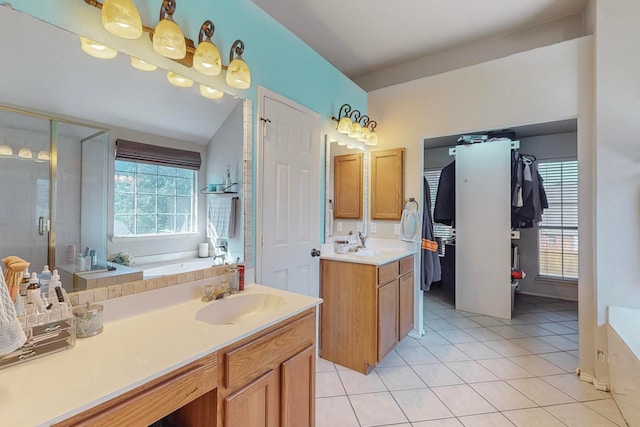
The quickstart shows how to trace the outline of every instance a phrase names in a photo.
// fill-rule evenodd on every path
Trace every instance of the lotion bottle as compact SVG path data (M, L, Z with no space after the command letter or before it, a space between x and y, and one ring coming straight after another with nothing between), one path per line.
M37 307L39 312L43 312L44 308L44 304L41 297L40 292L40 287L38 278L36 272L32 272L31 276L27 290L27 301L34 303Z

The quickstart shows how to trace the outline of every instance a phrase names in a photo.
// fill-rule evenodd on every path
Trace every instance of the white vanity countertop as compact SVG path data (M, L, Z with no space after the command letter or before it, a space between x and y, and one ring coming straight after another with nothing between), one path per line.
M345 254L338 254L331 251L322 250L320 258L330 260L347 262L374 265L378 266L386 264L414 254L414 252L409 250L393 249L366 249L359 253L357 252L353 252Z
M259 285L249 285L238 296L254 293L280 295L286 302L273 312L233 325L216 326L196 320L196 312L209 304L217 304L225 301L201 302L200 297L206 279L187 284L170 287L100 302L104 307L104 331L96 336L77 340L74 348L0 370L0 425L16 427L23 426L47 426L63 420L117 396L250 335L321 303L321 299L297 294Z

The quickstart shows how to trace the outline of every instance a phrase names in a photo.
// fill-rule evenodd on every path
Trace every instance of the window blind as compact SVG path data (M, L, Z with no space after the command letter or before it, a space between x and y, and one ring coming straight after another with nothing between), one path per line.
M539 162L538 169L543 183L549 206L543 213L542 220L538 225L539 253L539 275L554 278L578 279L578 165L576 161Z
M199 170L201 165L201 157L199 152L190 151L158 146L136 142L119 139L116 142L116 149L115 156L116 160L121 160L156 165L171 166L195 170Z

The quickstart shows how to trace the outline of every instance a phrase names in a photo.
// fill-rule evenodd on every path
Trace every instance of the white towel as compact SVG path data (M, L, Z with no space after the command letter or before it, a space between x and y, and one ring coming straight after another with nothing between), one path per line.
M327 237L332 237L333 235L334 220L333 217L334 213L333 212L333 204L331 200L329 200L327 207L327 218L326 225Z
M418 239L419 233L419 219L417 210L411 210L404 208L402 214L400 228L400 232L399 239L405 241L414 241Z
M6 283L2 274L0 274L0 355L4 355L13 352L22 346L26 341L26 336L17 318L17 314L9 293Z
M236 199L229 197L214 197L209 198L207 221L207 237L212 239L219 238L234 238L235 222L235 205Z

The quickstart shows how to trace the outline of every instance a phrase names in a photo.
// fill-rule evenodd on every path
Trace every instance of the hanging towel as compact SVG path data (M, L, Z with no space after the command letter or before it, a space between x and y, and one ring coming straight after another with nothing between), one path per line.
M446 225L454 226L455 220L455 164L455 160L442 169L436 196L434 212L433 217L433 221Z
M212 239L219 238L234 238L235 220L235 211L236 199L234 198L222 197L211 197L209 200L207 220L207 237Z
M333 235L334 219L333 204L332 200L329 200L328 202L326 227L327 233L326 233L328 237L332 237Z
M416 204L416 210L409 208L411 207L406 207L403 209L400 226L400 231L399 236L401 240L406 241L415 241L419 236L419 226L418 209ZM413 203L409 204L413 206Z
M0 273L0 356L13 352L22 346L27 340L26 336L20 325L15 308L10 296L4 277Z
M438 245L434 237L434 233L433 222L430 209L431 204L429 184L425 176L423 189L424 193L424 202L422 231L421 254L421 289L424 291L429 291L432 282L441 280L441 269L438 251Z

